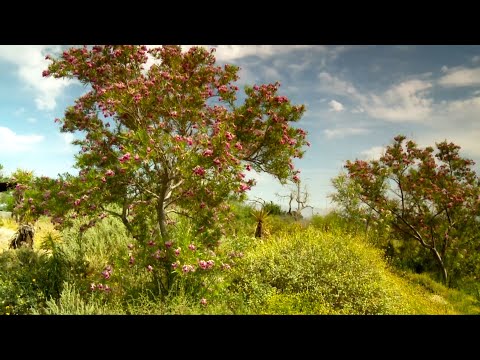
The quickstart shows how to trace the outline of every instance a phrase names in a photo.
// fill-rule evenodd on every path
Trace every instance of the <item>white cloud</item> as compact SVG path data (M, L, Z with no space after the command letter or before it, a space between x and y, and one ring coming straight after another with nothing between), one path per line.
M326 72L322 72L317 76L320 80L320 90L327 93L345 96L358 103L357 112L363 112L359 109L363 109L369 116L386 121L395 122L422 122L427 121L432 112L433 101L429 96L429 91L433 86L430 81L415 79L410 79L397 84L380 93L370 92L361 92L351 83L341 79Z
M43 141L44 139L43 135L19 135L14 132L6 127L0 127L0 152L3 154L22 152L32 150L33 146Z
M419 122L426 121L432 113L433 100L428 97L429 93L428 91L432 86L431 82L420 80L414 80L405 81L392 87L380 95L370 94L369 100L362 105L370 116L388 121L397 122Z
M360 97L360 95L354 86L350 83L346 81L342 80L337 77L333 76L327 72L321 72L318 76L320 83L320 90L330 93L349 96Z
M476 63L480 61L480 56L476 55L478 56L473 56L471 60L473 63Z
M382 156L385 154L386 148L387 147L381 146L375 146L361 152L361 154L364 158L366 160L377 160Z
M462 87L478 85L480 84L480 68L473 68L457 67L448 70L447 73L438 80L438 84L442 86L449 87Z
M61 46L33 45L2 45L0 48L0 61L6 61L17 65L17 75L23 82L26 87L32 90L36 93L34 100L39 110L53 110L56 105L56 99L68 85L75 82L67 79L43 78L41 72L48 67L49 61L45 60L46 53L57 53L61 50Z
M335 100L331 100L328 104L330 105L330 111L340 112L344 110L344 106L339 102Z
M335 129L328 129L324 130L324 133L327 139L342 138L353 135L359 135L366 134L370 132L370 130L363 128L339 128Z
M306 49L323 52L327 51L327 47L323 46L301 45L217 45L215 55L219 61L227 62L250 56L256 56L262 58L267 58L275 55L288 53L293 51Z
M73 134L71 133L61 133L57 135L60 136L64 144L62 151L71 152L69 153L74 153L75 151L76 150L74 145L72 145L72 141L75 139Z
M36 123L37 121L37 119L33 117L29 117L25 120L27 120L27 122L32 123Z

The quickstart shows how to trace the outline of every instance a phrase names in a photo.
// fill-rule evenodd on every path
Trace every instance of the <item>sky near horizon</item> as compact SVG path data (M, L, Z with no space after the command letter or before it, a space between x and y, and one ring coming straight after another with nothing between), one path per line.
M461 147L461 154L476 161L475 170L479 172L480 156L480 123L477 117L480 112L480 45L388 45L380 46L264 45L219 45L215 54L219 64L230 63L240 66L238 86L280 82L279 95L286 95L295 104L305 104L307 110L297 125L307 131L311 144L304 157L294 162L309 193L310 205L314 206L314 213L322 213L332 206L327 195L332 192L331 179L340 173L346 160L371 159L379 156L396 135L403 134L424 147L448 139ZM17 169L33 170L35 175L55 177L64 172L77 173L73 167L76 148L70 144L75 135L61 133L54 119L62 116L65 109L87 90L76 81L41 77L48 64L45 55L61 53L67 46L53 45L0 45L0 161L7 176ZM285 201L276 194L287 195L290 191L266 174L256 174L257 184L249 194L251 198L257 197L285 205Z

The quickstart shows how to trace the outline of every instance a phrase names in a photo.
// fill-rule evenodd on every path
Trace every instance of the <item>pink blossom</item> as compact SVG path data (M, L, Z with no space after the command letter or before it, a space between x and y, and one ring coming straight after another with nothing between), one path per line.
M114 171L109 169L109 170L106 171L105 175L108 176L114 176L115 174L115 172Z
M249 187L251 186L246 185L248 184L242 183L240 185L240 192L244 192L244 191L252 189Z
M135 161L139 161L140 160L140 156L137 154L136 153L134 157Z
M218 90L220 93L224 93L228 91L228 89L226 85L223 85L219 87Z
M259 89L258 85L254 85L253 88L255 91L258 91Z
M173 269L176 269L178 267L178 263L172 263L171 265Z
M204 151L202 155L206 157L208 157L212 155L213 154L213 150L209 149L208 149Z
M200 301L200 303L204 306L208 305L207 304L207 300L204 298L203 297Z
M51 73L47 70L45 70L42 72L42 76L45 77L49 76L50 74Z
M298 176L296 174L294 177L293 175L293 180L294 182L298 182L300 180Z
M104 184L106 181L107 181L105 177L102 177L101 180Z
M202 269L207 269L208 266L206 261L202 260L201 260L197 263L199 263L199 267Z
M179 256L181 251L181 248L178 248L174 250L174 254L177 256Z
M169 248L172 246L173 242L171 241L167 241L166 243L165 241L165 245L168 249Z
M81 200L80 199L76 199L74 202L75 207L76 206L79 206L81 202Z
M214 265L214 261L212 260L208 260L207 263L207 268L212 268Z
M203 167L198 166L194 168L193 171L196 175L203 176L205 173L205 169L201 168Z
M225 135L228 141L229 139L229 141L232 140L234 138L234 134L233 136L230 132L226 132Z
M150 273L153 269L154 268L150 265L149 266L148 264L147 269Z
M221 164L221 161L217 158L216 157L213 161L214 164L219 165Z
M151 239L148 243L149 246L155 246L155 242L152 240Z
M109 271L105 270L102 272L102 274L105 279L109 279L111 275L111 273Z
M251 165L249 164L246 165L246 170L249 171L251 170Z
M187 247L191 250L194 251L196 248L197 247L193 244L191 244Z
M243 148L242 146L238 141L235 145L236 148L240 150L244 149Z
M95 283L91 283L90 286L90 290L94 291L96 288L96 287Z
M136 259L132 256L130 256L129 260L129 264L132 265L134 264L135 260Z

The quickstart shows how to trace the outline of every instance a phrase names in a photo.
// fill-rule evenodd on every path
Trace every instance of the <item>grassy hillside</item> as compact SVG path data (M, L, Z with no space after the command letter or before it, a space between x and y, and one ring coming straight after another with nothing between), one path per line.
M37 225L36 243L33 251L26 249L0 251L0 313L9 314L240 314L480 314L480 307L476 299L456 290L448 289L432 280L428 276L397 271L387 264L380 252L360 236L351 236L336 229L322 230L296 224L284 224L262 240L243 234L224 238L215 255L216 271L178 276L169 296L161 297L156 293L157 284L154 276L142 266L129 266L127 245L135 241L125 232L121 223L114 219L107 219L80 237L77 226L61 233L56 232L44 218ZM106 264L113 264L113 275L107 282L113 291L106 293L91 292L89 288L92 283L98 283ZM222 262L232 265L229 270L219 270ZM205 297L208 304L200 304L199 299Z

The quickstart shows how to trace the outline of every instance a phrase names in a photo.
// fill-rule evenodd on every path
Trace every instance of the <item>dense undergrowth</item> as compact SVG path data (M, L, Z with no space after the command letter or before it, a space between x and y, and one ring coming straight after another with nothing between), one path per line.
M248 210L240 206L236 209L237 217L230 235L223 238L218 248L208 254L214 264L209 269L199 266L195 272L177 272L167 294L160 289L161 285L157 273L148 268L157 266L146 244L138 244L128 235L120 221L110 217L80 236L79 221L71 228L60 233L53 230L46 217L35 224L37 229L34 249L0 250L0 314L282 314L480 314L480 303L475 296L456 289L447 288L424 273L418 274L394 266L372 239L361 232L355 232L332 219L316 217L309 222L296 222L287 217L269 216L265 223L265 236L261 239L253 237L255 226ZM197 250L188 252L188 246L192 241L188 222L178 222L173 236L182 252L178 263L199 263ZM131 261L132 251L139 250L134 254L144 254ZM13 227L12 223L4 222L3 226Z

